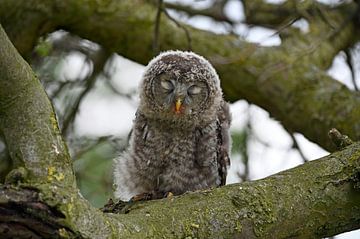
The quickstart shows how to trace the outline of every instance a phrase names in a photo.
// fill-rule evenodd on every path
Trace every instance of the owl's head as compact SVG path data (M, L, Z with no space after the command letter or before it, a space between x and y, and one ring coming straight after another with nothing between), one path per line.
M215 70L206 59L192 52L172 51L167 51L159 55L149 62L142 79L140 97L140 111L149 118L164 120L169 120L175 124L178 123L182 124L187 123L194 125L209 121L216 116L216 113L222 99L222 93L219 78Z

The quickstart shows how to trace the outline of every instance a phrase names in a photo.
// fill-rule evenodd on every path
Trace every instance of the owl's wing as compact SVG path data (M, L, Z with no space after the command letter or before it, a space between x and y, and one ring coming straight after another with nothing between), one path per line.
M148 124L146 119L144 115L138 111L137 111L135 115L135 123L130 133L132 134L135 133L138 138L141 138L143 143L147 140L148 134ZM134 131L136 132L133 132Z
M229 130L231 119L230 111L229 110L229 106L227 102L223 101L220 109L218 113L217 128L218 147L217 154L218 171L221 179L221 184L219 185L225 185L226 182L227 170L230 165L230 160L229 156L230 152L230 144L231 146Z

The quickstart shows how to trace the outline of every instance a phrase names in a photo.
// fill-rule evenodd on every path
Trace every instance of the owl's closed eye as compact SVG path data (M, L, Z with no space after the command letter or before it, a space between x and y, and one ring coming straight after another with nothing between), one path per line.
M195 113L201 108L203 104L207 99L209 93L209 89L203 79L188 79L186 75L182 75L178 76L174 75L170 75L166 73L163 73L155 77L153 81L152 91L154 100L157 105L161 107L165 111L170 112L174 112L179 115L184 114L188 114Z

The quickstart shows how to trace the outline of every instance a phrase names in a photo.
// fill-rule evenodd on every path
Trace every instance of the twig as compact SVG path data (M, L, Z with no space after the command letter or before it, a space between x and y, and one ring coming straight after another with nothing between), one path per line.
M322 44L326 41L329 41L333 39L340 32L341 32L354 16L350 15L336 28L331 31L330 31L322 38L318 40L314 43L309 45L308 47L309 48L302 51L300 55L299 53L295 59L294 57L293 63L298 62L300 62L300 59L309 55L317 50L320 46ZM275 74L281 71L283 71L292 67L293 65L292 63L288 64L284 64L284 63L280 61L280 62L271 63L270 65L265 67L262 74L258 77L260 83L261 82L267 80L270 76Z
M292 148L296 149L299 153L301 157L302 158L304 163L309 161L303 152L298 143L296 138L295 137L293 133L288 131L289 134L293 142Z
M339 150L345 148L345 147L350 145L354 143L353 142L347 135L342 135L336 128L332 128L328 133L329 138L331 139L334 144Z
M323 5L317 5L317 10L318 8L320 18L323 19L324 22L329 25L332 29L336 29L336 25L335 27L334 25L326 15L326 11L323 9Z
M355 91L359 91L359 89L357 85L355 71L354 67L354 63L352 59L351 53L349 49L346 49L345 51L346 57L346 61L350 69L351 73L351 78Z
M96 147L105 142L108 142L111 136L105 136L97 138L95 142L90 143L86 146L82 146L80 150L74 153L73 157L72 155L73 161L76 161L82 157L83 155L92 150ZM82 139L81 141L83 141Z
M105 82L107 83L106 84L112 92L118 95L127 99L132 100L132 97L135 96L136 92L135 90L127 93L123 92L122 92L116 88L116 87L112 81L110 80Z
M164 7L163 11L165 15L169 18L169 20L173 21L177 26L178 27L184 30L184 31L186 35L188 46L188 50L192 50L191 41L191 37L189 32L187 28L178 22L177 20L170 16L166 9Z
M249 137L252 131L251 123L249 117L245 127L245 137L243 147L244 147L241 151L242 160L244 164L244 173L241 177L242 181L247 181L251 178L249 178L250 172L249 164L248 145Z
M191 17L191 16L195 16L197 15L209 17L216 21L223 22L225 22L231 25L235 25L233 24L237 23L228 18L224 12L224 7L228 1L229 0L221 0L219 1L214 1L214 2L210 7L203 9L198 9L191 7L193 6L186 5L167 2L164 3L165 7L173 10L182 12Z
M82 100L90 91L93 87L99 75L102 71L108 58L110 55L106 50L102 49L100 49L93 57L92 61L93 61L94 68L92 74L87 78L85 82L86 82L85 88L80 94L75 101L69 112L65 118L62 125L62 133L65 137L67 135L69 127L72 123L74 120Z
M274 37L275 36L279 34L283 31L288 28L294 23L298 20L300 19L300 17L296 17L292 19L291 19L283 25L278 28L274 33L267 37L268 38Z
M236 175L244 182L250 180L250 169L249 165L248 144L251 136L252 137L253 136L253 132L251 124L251 111L250 113L251 104L249 104L246 111L247 117L246 125L245 126L243 130L243 138L239 143L238 148L239 146L239 151L241 158L241 160L244 166L244 171L242 174L239 170Z
M60 83L59 84L56 90L50 95L49 96L50 99L53 99L57 97L65 87L65 86L77 83L76 81L68 80L66 81L64 81Z
M154 55L156 55L158 54L160 49L159 46L159 37L160 21L162 8L163 2L163 0L158 0L158 7L155 22L154 34L153 39L153 49Z

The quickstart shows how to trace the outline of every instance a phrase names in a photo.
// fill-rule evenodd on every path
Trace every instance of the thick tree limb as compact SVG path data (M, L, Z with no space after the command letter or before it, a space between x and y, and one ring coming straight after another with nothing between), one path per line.
M25 238L34 237L121 238L183 238L187 237L210 238L315 238L329 236L359 228L360 222L360 198L359 183L360 161L360 143L352 144L341 151L261 180L231 185L211 190L189 193L178 197L135 204L131 207L128 214L116 215L109 213L103 213L89 205L74 186L72 171L67 152L62 142L53 112L47 97L28 65L23 61L0 28L0 103L0 126L3 130L12 159L19 159L30 175L21 182L13 180L10 184L0 187L0 237L16 236ZM52 146L53 141L57 143L57 152ZM34 126L37 131L34 139ZM49 165L55 169L50 170Z
M227 99L233 101L243 98L264 108L294 132L299 132L328 150L334 149L327 137L327 131L334 127L355 140L360 139L360 94L349 90L343 85L335 81L323 71L331 65L333 57L340 51L349 48L357 38L354 25L349 17L356 13L356 4L344 4L324 14L311 16L310 32L306 34L291 34L288 38L284 38L281 47L262 47L244 42L233 36L218 35L188 27L192 40L192 49L211 60L219 72ZM110 51L115 51L126 57L145 64L152 58L152 40L156 6L143 1L95 1L87 0L45 1L33 0L24 2L17 0L5 0L0 3L0 18L20 52L27 55L38 36L60 27L80 36L99 43ZM186 49L188 44L185 33L168 19L162 18L160 26L159 45L161 49ZM306 6L318 9L319 3L312 2ZM26 41L24 35L30 40Z
M28 64L23 60L7 37L0 24L0 127L4 136L10 156L16 167L24 167L26 170L14 171L11 175L16 176L17 180L28 180L34 183L43 183L55 181L61 185L70 186L75 186L75 181L70 159L66 146L61 137L54 112L51 104L46 95L45 91Z
M0 192L0 212L5 212L9 212L16 206L17 210L28 212L23 220L17 219L17 215L11 216L1 213L0 220L0 228L5 225L13 229L14 224L18 229L27 224L27 218L39 218L34 223L47 224L33 228L50 228L48 233L65 233L81 237L102 238L114 237L119 238L183 238L187 237L210 238L320 238L359 228L360 222L360 209L359 205L360 197L359 181L360 159L360 143L352 145L341 151L318 160L312 161L293 169L282 172L262 180L231 185L211 190L189 193L178 197L135 204L130 209L129 213L118 215L102 213L90 207L75 191L69 190L62 197L56 190L52 190L53 198L44 197L42 190L42 186L40 191L23 188L1 187ZM0 231L0 235L7 236L6 232ZM27 198L28 194L32 195L31 200ZM36 232L43 236L43 232Z

